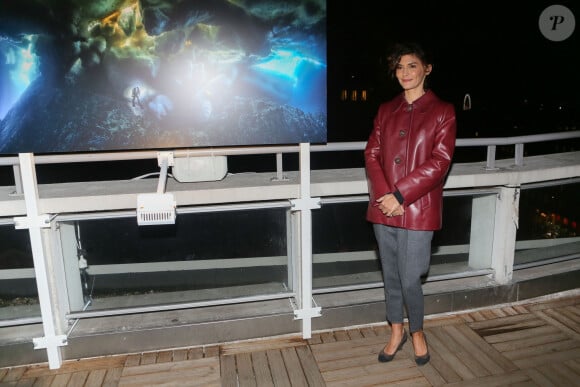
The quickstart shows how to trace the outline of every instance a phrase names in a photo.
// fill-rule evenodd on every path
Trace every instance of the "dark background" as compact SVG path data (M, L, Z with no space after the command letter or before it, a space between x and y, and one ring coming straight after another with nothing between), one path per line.
M558 42L548 40L541 33L538 23L541 12L554 3L549 1L514 2L506 1L446 1L383 2L379 11L372 1L359 1L345 4L328 1L329 115L329 140L366 140L375 110L380 102L399 92L399 87L386 76L385 56L390 45L399 41L419 41L433 55L434 71L429 77L430 87L441 97L455 104L458 109L458 137L485 137L558 131L577 125L579 120L580 101L577 91L580 81L580 47L578 36L580 10L578 4L567 1L556 2L569 8L576 17L576 30L568 39ZM337 97L343 88L365 88L369 90L370 100L366 107L341 104ZM471 94L473 110L464 113L460 110L465 93Z
M578 59L578 32L562 42L552 42L543 36L538 27L538 20L542 10L555 3L548 1L531 1L524 4L506 1L467 2L447 0L443 1L386 2L385 10L378 12L372 1L364 0L350 5L330 3L328 9L329 62L339 68L351 66L353 70L368 70L369 66L384 54L389 45L397 41L415 40L424 44L434 55L436 64L440 65L440 77L454 86L475 86L487 90L491 85L487 81L495 79L494 84L499 85L497 76L511 74L511 81L502 85L507 88L521 87L524 91L537 90L528 83L529 77L540 82L538 87L549 89L553 86L553 79L549 80L548 71L552 68L559 71L575 69ZM565 1L557 3L566 6L577 15L577 6ZM553 68L554 63L564 67Z

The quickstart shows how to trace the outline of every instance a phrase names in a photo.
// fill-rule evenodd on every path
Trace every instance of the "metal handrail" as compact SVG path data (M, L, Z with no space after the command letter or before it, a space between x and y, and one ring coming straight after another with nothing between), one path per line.
M487 152L486 169L495 170L495 153L497 145L515 145L515 166L522 166L524 155L523 148L524 144L529 143L552 141L574 138L580 138L580 131L558 132L523 136L480 138L457 138L456 147L468 147L487 146ZM299 145L273 145L269 146L254 146L176 149L172 151L175 157L200 157L245 155L276 154L277 170L281 173L282 158L277 156L282 154L299 152ZM141 151L104 152L88 153L52 154L35 155L35 164L50 164L88 162L119 161L154 159L158 157L159 151L153 150L145 150ZM312 152L357 151L362 151L366 145L366 141L356 141L352 142L336 142L324 144L312 144L310 148ZM15 170L15 175L19 176L18 166L20 159L16 156L0 156L0 166L13 166Z

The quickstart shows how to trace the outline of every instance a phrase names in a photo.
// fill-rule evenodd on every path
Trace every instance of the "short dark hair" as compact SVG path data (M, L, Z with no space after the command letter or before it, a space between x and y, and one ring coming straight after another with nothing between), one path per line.
M394 78L396 68L400 61L402 56L407 55L415 55L424 65L428 65L432 64L429 54L423 48L419 43L415 42L403 42L394 44L389 51L389 55L387 57L387 62L389 74Z

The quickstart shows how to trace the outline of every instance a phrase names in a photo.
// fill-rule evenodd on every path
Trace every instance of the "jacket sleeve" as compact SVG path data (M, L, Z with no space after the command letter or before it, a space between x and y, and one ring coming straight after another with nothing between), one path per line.
M430 156L425 161L409 174L395 183L396 188L400 191L404 199L406 205L411 204L443 183L451 164L451 160L454 152L456 139L456 120L454 108L452 104L447 104L440 117L435 130L433 148Z
M381 119L381 109L380 109L374 120L373 130L370 135L364 152L365 158L365 165L369 187L369 194L371 203L388 192L391 192L391 188L386 180L382 165L381 132L382 132Z

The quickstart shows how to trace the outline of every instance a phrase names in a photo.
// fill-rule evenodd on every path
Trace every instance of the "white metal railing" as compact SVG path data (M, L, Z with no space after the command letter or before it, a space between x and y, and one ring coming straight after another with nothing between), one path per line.
M59 319L66 315L67 301L50 299L46 296L61 298L63 290L55 284L65 282L67 268L58 262L58 254L44 246L45 241L54 237L50 229L55 220L38 211L38 193L34 165L39 164L130 160L158 158L158 151L136 151L87 154L49 155L34 156L30 154L22 154L17 157L0 157L0 165L14 167L16 186L22 190L27 207L27 216L14 222L22 228L28 228L31 236L36 279L39 287L39 295L44 295L40 301L45 336L34 340L36 347L47 349L50 368L59 368L61 363L60 347L66 345L66 337L60 325L67 325ZM300 195L290 202L293 224L291 228L294 239L288 243L294 247L291 253L295 257L290 261L297 266L288 269L294 272L292 291L283 296L295 296L297 303L296 318L302 320L304 337L310 337L310 319L319 315L321 309L312 302L312 291L311 210L320 206L320 198L311 198L310 193L310 165L309 156L311 152L344 151L362 151L366 142L348 142L320 145L301 144L294 146L272 146L174 150L174 157L199 156L276 154L277 172L279 178L283 178L282 153L300 153ZM480 227L485 238L474 242L494 259L490 264L479 256L469 257L476 270L491 266L499 283L504 283L510 279L513 268L513 256L515 248L515 234L519 196L519 187L507 187L503 186L475 204L479 215L489 217L488 209L493 208L495 218ZM525 143L560 140L580 137L580 131L501 138L457 139L457 147L487 146L486 169L495 169L495 147L499 145L515 145L515 166L523 166L523 147ZM194 305L185 303L178 305L155 306L157 311L161 308L174 309ZM268 295L269 300L281 295ZM46 271L47 262L53 270ZM487 245L493 239L493 248ZM238 208L234 204L229 210ZM114 310L111 314L123 312Z
M522 166L524 157L524 145L530 143L553 141L575 138L580 138L580 130L520 136L484 138L457 138L456 147L487 147L486 169L495 169L497 146L505 145L514 146L514 157L515 165ZM95 162L141 160L148 159L157 159L159 152L154 150L146 150L144 151L110 152L68 154L40 155L35 156L35 164L49 164ZM200 157L274 154L299 153L299 145L276 145L271 146L220 147L210 148L177 149L173 151L174 157ZM311 152L335 152L363 150L366 144L363 140L352 142L339 142L324 144L313 144L309 147ZM12 166L18 169L19 161L18 156L0 156L0 166ZM277 156L278 172L282 171L281 165L282 159ZM20 172L15 171L18 177Z

